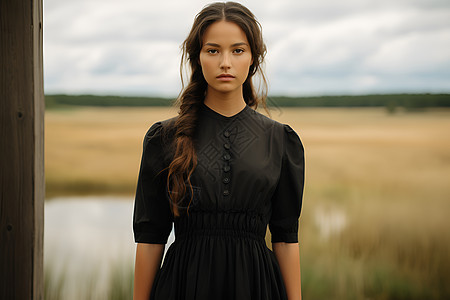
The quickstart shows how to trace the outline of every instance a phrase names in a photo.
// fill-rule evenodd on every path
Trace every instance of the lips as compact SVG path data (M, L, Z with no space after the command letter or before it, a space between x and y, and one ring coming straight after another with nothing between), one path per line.
M220 74L220 75L216 77L218 81L225 82L229 82L234 80L235 76L231 75L232 74L228 74L224 73L226 74Z
M217 76L217 78L224 78L224 79L228 78L232 79L230 78L234 78L236 77L230 74L219 74L221 75Z

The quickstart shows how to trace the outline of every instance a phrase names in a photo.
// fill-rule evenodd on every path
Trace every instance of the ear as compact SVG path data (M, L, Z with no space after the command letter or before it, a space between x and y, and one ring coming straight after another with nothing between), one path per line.
M253 63L254 63L253 57L251 60L251 63L249 67L249 73L250 75L250 71L252 68L255 69L255 67Z

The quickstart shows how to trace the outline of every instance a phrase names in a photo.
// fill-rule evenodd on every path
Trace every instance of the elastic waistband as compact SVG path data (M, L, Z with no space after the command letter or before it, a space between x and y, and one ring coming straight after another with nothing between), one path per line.
M218 237L243 238L249 238L255 240L264 240L267 226L260 216L243 212L197 212L175 219L175 235L177 239L184 239L190 237Z
M266 236L262 236L253 232L231 229L224 229L218 228L220 229L197 229L179 232L175 231L175 236L177 240L183 240L196 237L205 238L213 238L218 237L231 238L235 238L239 239L242 238L247 239L251 239L257 241L264 241Z

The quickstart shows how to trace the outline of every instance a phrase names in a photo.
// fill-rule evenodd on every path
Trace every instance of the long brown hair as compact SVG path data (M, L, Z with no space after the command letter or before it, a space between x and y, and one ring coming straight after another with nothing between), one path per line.
M178 117L175 122L174 156L168 170L167 183L172 209L175 216L180 216L178 205L186 194L188 185L192 199L193 192L190 178L197 164L197 157L193 141L199 109L204 99L208 84L204 78L199 60L200 54L203 44L203 36L207 28L215 22L223 20L235 23L244 31L250 45L253 61L246 80L243 84L243 96L246 104L256 109L259 103L266 107L265 101L267 94L267 83L261 67L266 53L266 48L262 36L261 26L251 11L241 4L234 2L217 2L205 6L196 16L191 30L188 36L181 46L182 54L180 69L180 74L183 82L183 69L187 65L190 70L190 79L186 87L183 83L183 88L178 97L176 103L179 107ZM252 78L258 72L260 76L259 91L255 89Z

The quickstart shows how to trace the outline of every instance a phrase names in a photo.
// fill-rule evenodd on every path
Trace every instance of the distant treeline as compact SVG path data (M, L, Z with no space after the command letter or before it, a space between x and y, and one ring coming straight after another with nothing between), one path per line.
M61 106L71 105L80 106L102 106L106 107L113 106L135 107L144 106L169 106L173 104L175 99L156 97L144 97L122 96L109 96L87 95L75 95L55 94L53 95L45 95L46 108L51 108Z
M382 95L337 96L294 97L276 96L268 97L267 102L268 106L277 107L385 107L390 111L394 111L398 107L402 107L406 109L421 109L429 107L450 107L450 94L386 94ZM55 94L55 95L45 95L46 104L46 108L53 108L70 105L83 106L100 106L104 107L111 106L125 106L129 107L150 106L169 106L173 104L175 99L171 98L151 97L106 96L86 95L71 95Z

